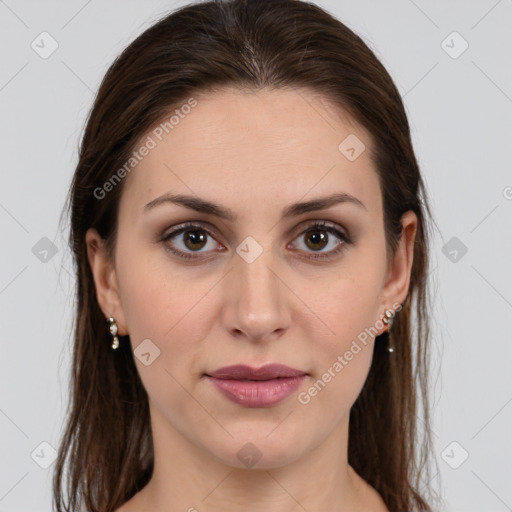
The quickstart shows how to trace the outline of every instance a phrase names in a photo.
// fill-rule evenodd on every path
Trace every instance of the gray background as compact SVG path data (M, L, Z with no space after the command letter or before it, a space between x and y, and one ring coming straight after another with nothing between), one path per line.
M435 234L431 280L435 292L433 370L433 428L441 487L446 512L500 512L512 509L512 374L512 271L512 179L511 162L512 92L512 0L452 1L403 0L387 1L329 1L318 2L363 37L389 70L403 96L411 124L415 147L428 187L439 230ZM0 129L1 153L0 224L1 228L0 275L0 319L2 354L0 361L0 512L51 511L52 446L56 447L62 426L67 397L73 277L65 235L58 230L59 216L77 158L77 147L86 115L102 77L110 63L131 40L165 12L185 3L168 1L0 1ZM40 54L51 49L52 38L59 45L53 54L44 59Z

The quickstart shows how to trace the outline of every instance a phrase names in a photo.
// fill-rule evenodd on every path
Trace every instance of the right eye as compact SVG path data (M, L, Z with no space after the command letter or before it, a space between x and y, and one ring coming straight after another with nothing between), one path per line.
M165 243L167 248L174 254L185 259L196 259L202 257L191 255L197 253L201 254L205 252L210 252L220 245L211 242L208 251L208 236L214 240L213 235L201 225L192 223L187 223L167 233L160 240ZM171 241L176 238L178 241ZM206 246L207 250L202 251Z

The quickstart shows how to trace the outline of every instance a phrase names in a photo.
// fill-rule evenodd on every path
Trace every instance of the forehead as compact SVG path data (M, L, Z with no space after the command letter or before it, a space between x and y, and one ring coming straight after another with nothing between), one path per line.
M163 120L142 137L135 149L145 146L150 148L127 178L121 202L142 209L144 205L159 195L167 192L197 195L203 198L222 199L232 208L250 214L257 205L268 204L275 197L286 203L339 191L354 195L371 207L380 208L380 191L374 165L370 157L372 142L370 135L337 106L306 89L292 89L249 91L227 89L219 92L192 96L195 102L185 101L167 114ZM191 108L182 106L196 104Z

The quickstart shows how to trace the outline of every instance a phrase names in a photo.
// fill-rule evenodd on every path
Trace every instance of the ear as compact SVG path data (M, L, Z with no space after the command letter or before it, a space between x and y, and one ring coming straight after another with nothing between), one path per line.
M389 264L384 286L381 296L381 304L380 315L387 309L397 310L401 304L405 301L409 290L410 279L414 253L414 245L417 228L417 215L412 211L408 211L403 214L401 219L402 227L402 234L397 246L393 260Z
M125 317L121 302L115 269L113 263L107 255L104 241L98 233L96 229L90 228L86 233L86 243L88 260L94 279L98 303L106 318L110 317L114 317L118 326L118 331L119 335L123 336L128 334L126 325Z

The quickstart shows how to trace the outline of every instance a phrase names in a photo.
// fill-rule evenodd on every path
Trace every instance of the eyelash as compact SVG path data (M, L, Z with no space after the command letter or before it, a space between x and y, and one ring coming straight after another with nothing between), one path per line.
M326 253L315 254L305 257L317 260L332 259L346 249L346 245L352 244L351 238L346 234L338 229L332 224L325 221L316 221L308 226L299 234L297 238L311 231L319 230L334 234L343 241L338 244L336 248ZM210 238L215 238L213 234L206 228L200 224L190 222L184 224L172 231L163 235L158 241L165 243L168 250L179 257L188 260L201 259L203 256L193 256L189 253L184 252L176 249L166 243L171 239L186 231L194 229L205 232Z

